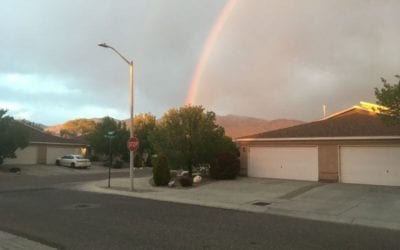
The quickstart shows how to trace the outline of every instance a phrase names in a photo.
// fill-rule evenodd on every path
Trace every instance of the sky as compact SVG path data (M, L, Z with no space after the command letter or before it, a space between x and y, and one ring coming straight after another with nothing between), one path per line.
M374 88L383 86L379 77L385 77L391 82L395 81L394 75L400 73L400 31L398 27L400 20L400 1L316 0L293 1L287 0L99 0L34 0L0 0L0 108L9 109L8 114L18 119L26 119L47 125L59 124L72 119L111 116L121 120L129 117L129 65L110 49L98 47L98 43L106 42L134 63L134 92L135 113L151 113L159 117L170 108L177 108L188 103L202 106L221 115L232 114L261 118L269 120L283 118L310 121L320 119L322 115L322 105L326 105L328 115L357 104L361 101L375 102Z

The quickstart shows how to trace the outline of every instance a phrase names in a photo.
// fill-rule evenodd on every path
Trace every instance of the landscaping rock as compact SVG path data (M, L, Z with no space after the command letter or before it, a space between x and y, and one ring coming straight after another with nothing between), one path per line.
M176 184L175 180L173 180L168 183L168 187L175 187L176 185Z
M188 176L181 176L179 179L179 181L182 187L189 187L193 185L193 178L192 178Z
M13 167L9 169L9 172L14 173L20 173L21 171L21 169L17 167Z
M202 181L202 177L198 175L193 178L193 183L196 184L200 183Z

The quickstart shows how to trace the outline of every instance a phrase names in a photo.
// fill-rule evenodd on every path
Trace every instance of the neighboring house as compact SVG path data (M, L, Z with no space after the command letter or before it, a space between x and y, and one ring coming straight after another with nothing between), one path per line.
M377 113L377 105L361 102L361 106L355 106L325 118L321 120L287 128L271 131L237 139L241 152L241 173L251 177L257 177L287 179L317 181L400 186L400 125L390 126L383 123Z
M56 158L68 154L79 154L86 155L87 151L89 147L85 141L81 139L68 139L52 135L45 132L39 130L28 125L21 123L28 129L30 133L30 137L29 144L26 148L22 149L17 149L16 154L17 158L7 158L4 160L4 164L55 164Z

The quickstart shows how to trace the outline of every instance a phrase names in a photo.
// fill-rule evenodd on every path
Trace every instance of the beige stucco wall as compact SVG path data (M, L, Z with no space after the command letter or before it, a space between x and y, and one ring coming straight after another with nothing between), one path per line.
M37 162L37 158L38 150L37 146L33 145L31 145L27 147L21 150L22 149L17 149L15 153L16 153L17 158L7 158L4 160L4 164L11 164L9 165L16 164L36 164Z
M338 162L339 154L339 147L336 145L319 145L318 148L318 160L319 176L319 180L321 181L332 182L338 182L339 177L339 171L338 173L339 165L339 160Z
M73 145L69 146L54 145L34 144L35 145L30 145L22 150L17 148L16 153L17 158L12 158L14 159L7 158L4 160L4 164L12 165L21 164L55 164L56 158L60 157L67 154L81 154L82 147Z

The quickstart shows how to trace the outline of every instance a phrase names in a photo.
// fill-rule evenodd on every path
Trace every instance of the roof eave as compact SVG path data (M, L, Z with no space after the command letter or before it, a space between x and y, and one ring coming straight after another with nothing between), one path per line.
M400 136L342 136L340 137L299 137L277 138L247 138L237 139L234 141L239 142L246 142L267 141L327 141L348 140L400 140Z
M88 146L88 144L80 143L61 143L49 142L33 141L28 142L31 144L40 144L51 145L68 146Z

